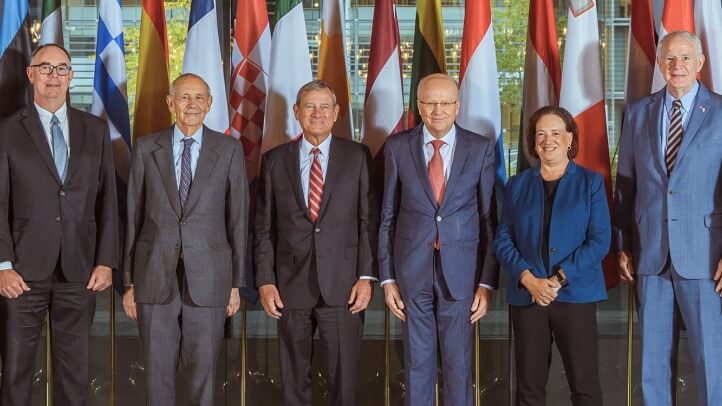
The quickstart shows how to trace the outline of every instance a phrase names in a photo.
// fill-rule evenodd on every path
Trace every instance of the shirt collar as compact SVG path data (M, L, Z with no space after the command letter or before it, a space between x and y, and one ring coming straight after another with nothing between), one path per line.
M449 131L444 136L439 139L443 141L449 146L453 146L455 144L456 132L456 127L454 124ZM428 145L432 141L436 139L430 132L423 124L423 130L424 140L423 138L424 145Z
M319 149L322 156L328 157L330 148L331 140L334 136L331 134L317 147L315 146L308 141L307 141L305 137L301 136L301 153L303 157L310 155L312 150L315 148Z
M693 107L694 101L699 90L700 85L698 81L695 81L694 87L686 94L679 99L682 104L682 111L685 112L689 111ZM677 100L667 90L665 93L665 108L667 112L671 112L673 100Z
M199 148L202 144L203 138L203 130L204 126L201 126L189 137L199 144ZM175 125L173 135L173 144L181 143L182 140L186 137L178 127L179 126Z
M39 115L41 122L46 123L50 123L54 114L57 117L60 123L64 123L67 119L67 104L65 103L54 113L48 111L39 106L37 103L34 103L37 111Z

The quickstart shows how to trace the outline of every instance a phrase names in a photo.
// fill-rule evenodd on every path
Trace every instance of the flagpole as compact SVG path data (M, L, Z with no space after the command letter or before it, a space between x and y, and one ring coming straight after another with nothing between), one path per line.
M476 322L474 329L474 359L475 381L475 406L481 406L480 391L480 323Z
M247 303L245 299L242 299L242 320L241 331L240 354L241 358L240 381L240 406L246 406L247 390L246 382L247 360Z
M112 287L109 289L110 305L110 393L109 406L115 406L116 373L116 361L115 324L115 293Z
M384 392L384 406L391 406L390 399L390 316L388 307L384 305L384 315L385 319L384 322L385 327L384 340L385 365Z
M49 311L47 314L46 331L46 406L52 406L53 403L52 398L52 360L51 327L51 319Z
M627 319L627 406L632 406L632 368L633 346L633 319L634 297L633 287L629 286L627 288L628 294Z

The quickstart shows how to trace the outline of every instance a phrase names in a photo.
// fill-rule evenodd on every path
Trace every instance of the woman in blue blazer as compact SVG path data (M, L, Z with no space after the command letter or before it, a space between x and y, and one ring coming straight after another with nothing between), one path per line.
M596 314L596 303L607 298L601 263L609 250L611 234L610 219L603 180L600 175L575 164L573 160L578 151L578 127L570 113L562 108L549 106L537 111L530 119L526 140L529 152L541 163L510 178L506 188L501 221L495 239L497 257L508 277L507 301L511 306L512 321L516 339L515 346L517 381L516 405L545 405L545 389L551 357L551 344L555 341L560 352L571 391L572 405L602 405L602 396L598 373L598 344Z

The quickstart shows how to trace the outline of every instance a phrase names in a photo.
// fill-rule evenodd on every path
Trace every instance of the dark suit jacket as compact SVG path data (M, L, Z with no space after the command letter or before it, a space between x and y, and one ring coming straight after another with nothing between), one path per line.
M340 306L347 303L352 286L362 276L378 276L375 264L375 250L378 227L378 210L375 189L371 183L371 157L367 146L335 136L331 142L320 212L316 224L311 220L301 186L299 158L300 139L278 146L263 156L259 180L255 222L254 261L256 273L256 285L273 284L277 286L286 308L311 308L319 301L309 290L307 284L314 261L321 295L327 305Z
M603 180L600 175L575 164L572 160L568 165L566 173L559 181L553 205L549 229L549 266L551 272L560 266L568 279L569 284L558 292L557 302L586 303L600 301L607 298L601 262L608 253L611 239L611 225ZM514 305L531 305L531 295L518 284L521 273L528 269L537 277L544 278L550 275L545 268L542 257L542 238L544 231L544 211L545 193L539 165L511 177L506 187L502 216L495 240L497 257L508 276L507 302Z
M60 255L63 274L71 282L87 282L94 266L102 265L119 268L119 236L115 174L109 130L105 121L73 108L68 107L69 139L70 153L66 181L61 184L45 133L34 105L14 114L0 124L0 261L13 261L14 269L26 280L34 281L46 279L55 269Z
M248 188L244 165L244 155L241 143L233 138L203 127L203 141L185 208L181 213L172 148L173 126L163 131L137 139L133 149L128 188L128 216L124 258L124 284L134 286L135 302L158 304L165 302L177 280L176 269L181 252L191 301L200 306L227 306L232 287L244 287L244 277L248 206Z
M496 288L498 281L498 266L492 245L496 220L493 208L494 170L495 155L494 146L487 138L456 126L456 143L451 170L441 205L436 204L423 153L423 126L419 126L392 136L385 143L385 182L379 238L379 257L381 280L395 279L404 298L413 298L422 286L418 279L433 268L434 242L438 233L441 244L440 254L443 274L452 297L457 300L473 296L479 282Z

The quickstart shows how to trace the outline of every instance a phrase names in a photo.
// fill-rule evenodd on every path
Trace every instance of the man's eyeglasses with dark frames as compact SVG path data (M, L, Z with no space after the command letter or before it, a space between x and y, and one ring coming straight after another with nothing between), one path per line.
M49 64L38 64L29 66L37 68L39 72L44 75L51 75L54 69L57 72L58 76L65 76L69 75L72 70L72 67L64 64L58 65L57 66Z

